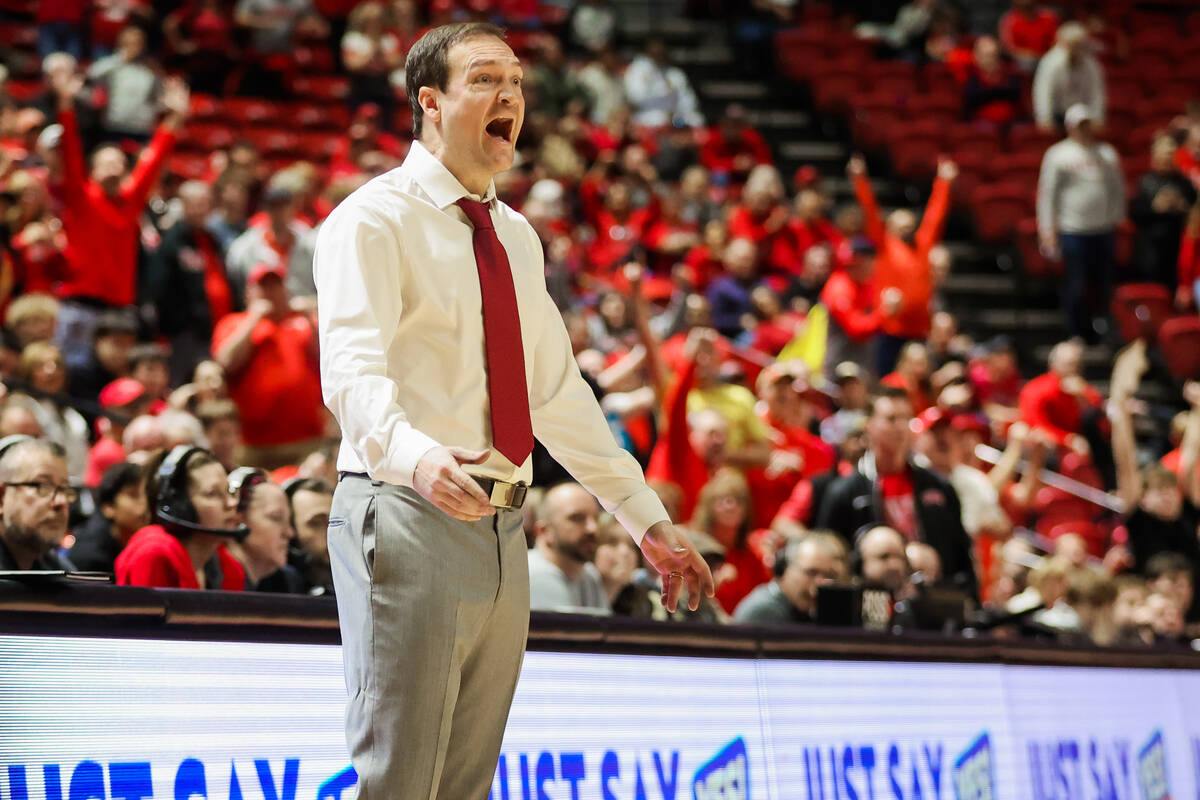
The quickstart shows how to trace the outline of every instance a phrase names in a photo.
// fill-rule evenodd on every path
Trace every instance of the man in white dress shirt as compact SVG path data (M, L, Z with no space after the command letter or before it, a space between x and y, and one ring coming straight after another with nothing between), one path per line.
M623 524L664 579L664 604L673 610L684 582L692 605L714 589L705 561L674 526L632 457L617 446L589 387L580 376L561 317L545 290L543 254L537 235L523 217L495 198L494 175L511 167L524 113L521 66L497 27L472 23L442 26L424 34L407 56L406 71L416 139L403 165L371 181L338 206L321 228L315 258L324 399L344 432L328 539L339 610L347 688L346 736L358 778L356 800L484 799L489 791L526 641L529 605L527 558L520 508L531 473L533 434Z

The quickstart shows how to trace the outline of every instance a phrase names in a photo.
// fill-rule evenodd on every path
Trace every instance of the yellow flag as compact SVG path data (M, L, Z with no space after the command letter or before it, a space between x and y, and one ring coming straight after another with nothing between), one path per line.
M783 349L777 357L777 361L803 360L814 374L818 374L823 370L828 330L828 311L824 305L816 304L810 309L803 325L797 334Z

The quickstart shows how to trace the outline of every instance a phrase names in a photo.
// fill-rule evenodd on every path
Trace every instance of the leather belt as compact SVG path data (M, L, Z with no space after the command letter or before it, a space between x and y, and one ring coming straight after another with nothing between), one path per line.
M498 508L515 510L522 508L526 498L528 486L524 482L512 483L490 478L475 476L471 476L489 496L491 504ZM370 479L365 473L351 472L339 472L340 477L358 477Z

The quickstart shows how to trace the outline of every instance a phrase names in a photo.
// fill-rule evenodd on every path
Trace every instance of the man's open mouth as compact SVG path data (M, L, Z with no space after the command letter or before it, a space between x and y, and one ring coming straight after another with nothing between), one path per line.
M491 136L506 142L511 143L515 120L511 118L505 118L503 117L494 119L486 126L485 130Z

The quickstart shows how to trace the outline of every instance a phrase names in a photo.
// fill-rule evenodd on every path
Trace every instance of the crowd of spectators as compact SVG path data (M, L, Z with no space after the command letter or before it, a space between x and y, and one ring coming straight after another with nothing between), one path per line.
M1045 373L1025 381L1011 340L973 342L961 333L940 292L953 261L942 239L959 165L941 158L924 211L881 208L864 158L846 164L852 195L835 202L829 180L812 167L782 175L750 109L733 104L711 118L663 40L632 47L619 39L616 12L606 0L583 0L568 11L531 2L238 0L123 4L119 21L82 1L35 4L40 72L0 88L0 379L5 387L0 418L0 441L0 569L59 568L113 572L122 585L322 593L332 591L325 541L339 435L321 401L311 266L315 228L343 196L405 157L404 53L427 26L464 18L503 18L525 63L528 111L516 168L497 179L499 197L525 214L544 243L547 287L561 311L579 364L621 441L640 461L675 522L685 525L719 581L716 599L668 616L634 543L538 446L526 515L533 608L769 625L830 620L829 586L854 585L862 604L902 627L1002 626L1077 641L1154 644L1198 635L1200 388L1188 385L1170 465L1142 468L1131 416L1146 413L1134 396L1150 361L1143 343L1118 357L1107 399L1083 379L1084 344L1074 339L1055 344ZM1038 71L1038 121L1071 131L1043 168L1046 245L1083 264L1063 292L1079 294L1097 259L1070 207L1099 192L1108 226L1125 215L1124 197L1091 156L1104 112L1069 73L1078 36L1034 3L1017 2L995 39L979 38L965 85L973 113L1001 125L1014 119L1013 75ZM222 112L284 98L294 112L299 75L349 76L340 108L350 122L322 159L273 156L236 128L193 170L173 154L198 147ZM1159 218L1185 211L1196 191L1173 177L1165 152L1156 179L1132 205L1151 262L1199 228ZM934 47L940 3L915 2L900 17L887 42L903 55ZM1070 332L1087 334L1091 320L1079 315ZM335 107L314 100L318 118Z

